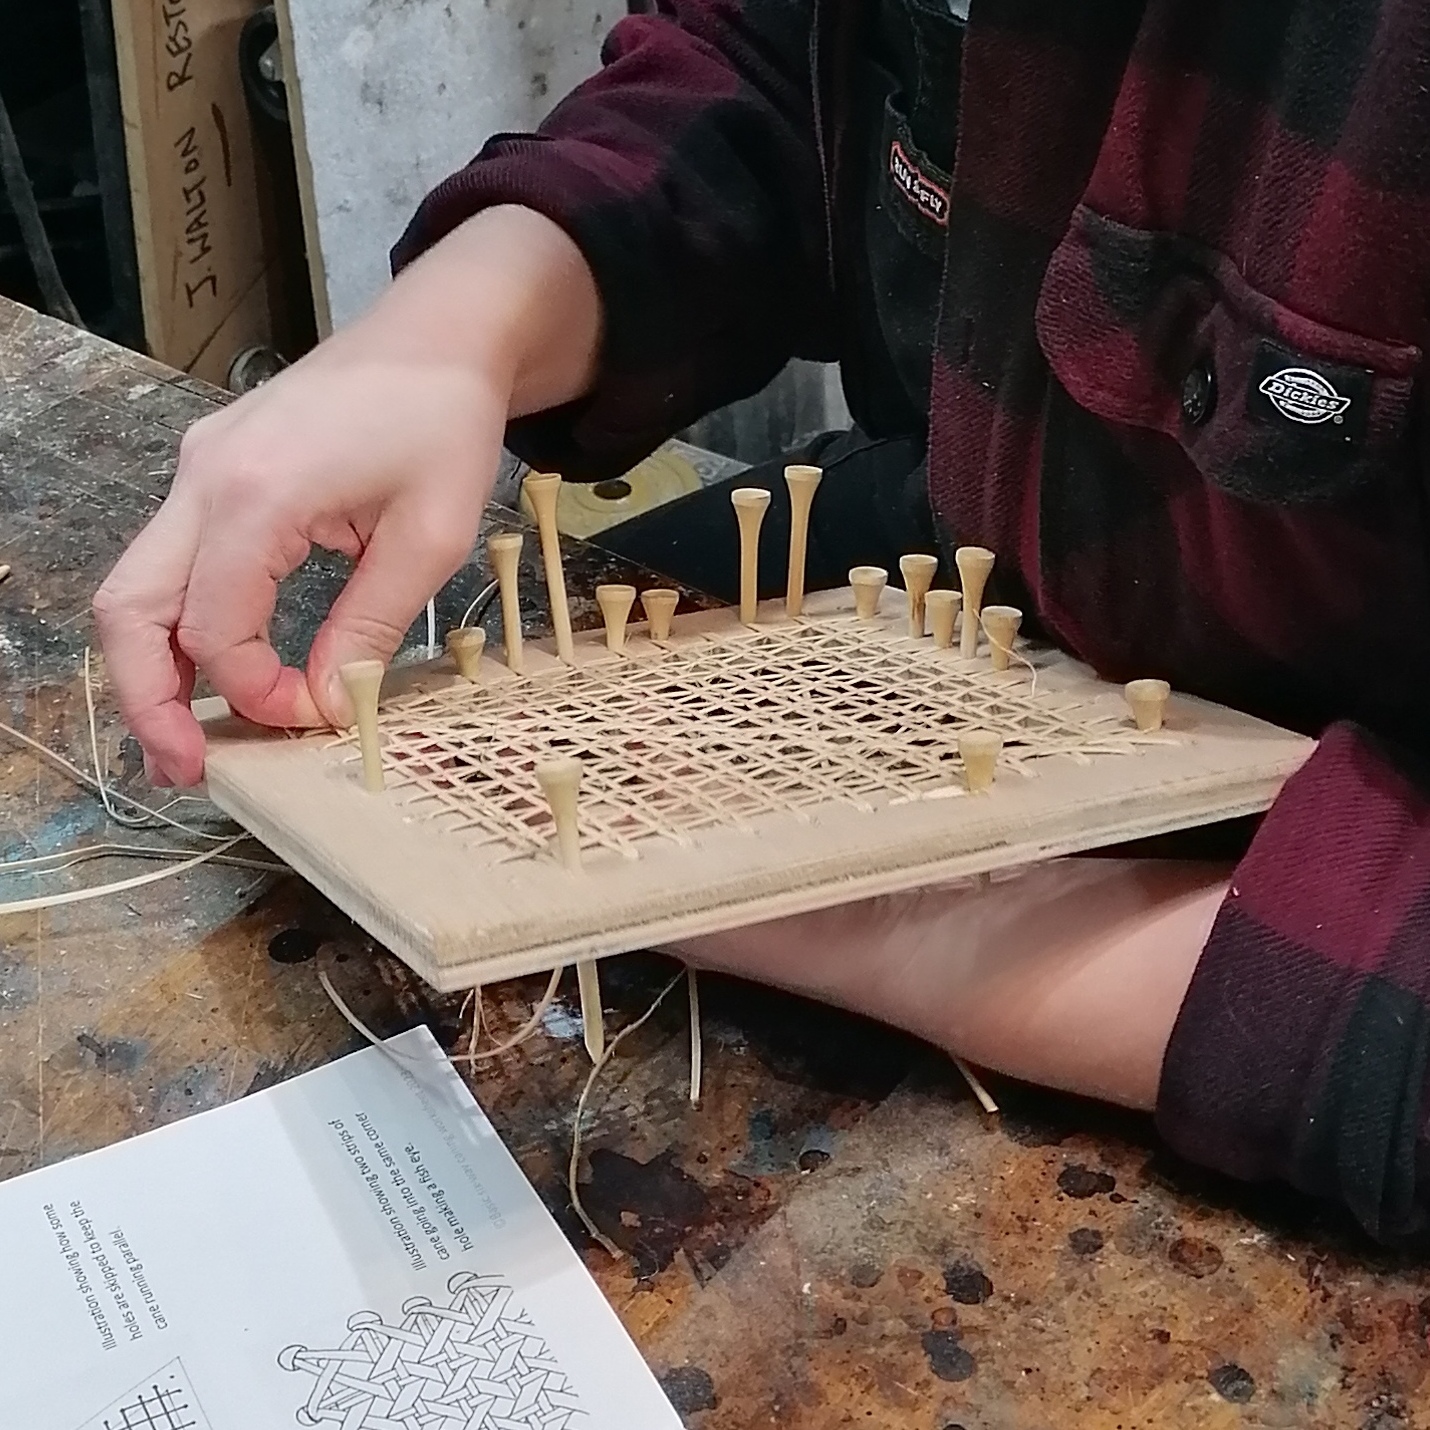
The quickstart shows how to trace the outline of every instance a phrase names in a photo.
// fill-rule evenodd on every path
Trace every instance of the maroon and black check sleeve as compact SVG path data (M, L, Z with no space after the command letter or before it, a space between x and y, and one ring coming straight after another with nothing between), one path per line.
M1430 1007L1430 792L1420 764L1430 750L1430 560L1422 349L1430 286L1430 8L1414 0L1321 0L1309 5L1218 0L977 0L964 38L958 135L930 390L928 489L944 537L996 549L1001 596L1111 680L1148 675L1322 737L1261 828L1203 955L1168 1050L1158 1117L1167 1140L1205 1165L1338 1197L1384 1241L1422 1239L1430 1206L1426 1009ZM504 201L536 206L569 229L592 261L609 327L597 392L570 411L544 415L513 435L543 462L589 478L617 471L697 413L759 385L792 353L840 355L863 201L840 177L859 52L858 7L822 0L662 0L659 13L617 26L603 73L560 106L537 138L500 138L427 201L397 255L403 262L480 207Z
M604 302L604 337L597 389L577 405L514 424L510 444L535 464L589 479L618 476L698 416L762 388L792 356L833 357L824 193L817 159L810 81L810 7L807 0L663 0L660 15L630 17L617 25L605 45L603 71L554 109L538 135L495 136L472 164L447 179L423 204L394 254L399 267L474 212L497 203L516 203L542 212L572 234L591 266Z
M1326 732L1314 757L1287 785L1236 874L1174 1032L1157 1111L1162 1132L1187 1157L1249 1179L1287 1177L1303 1190L1346 1203L1371 1233L1393 1242L1423 1241L1427 1230L1430 1147L1426 1137L1427 1073L1430 1069L1430 785L1416 755L1394 758L1365 732L1339 725Z

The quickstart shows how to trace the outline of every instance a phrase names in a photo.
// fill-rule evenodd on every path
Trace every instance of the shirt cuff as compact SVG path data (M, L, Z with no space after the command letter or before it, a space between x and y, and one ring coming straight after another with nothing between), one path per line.
M1427 1154L1427 1069L1430 1059L1430 782L1409 755L1389 750L1356 726L1338 725L1328 730L1310 759L1287 783L1237 870L1174 1027L1164 1062L1157 1111L1158 1129L1175 1151L1195 1162L1247 1180L1277 1179L1347 1205L1368 1232L1388 1244L1424 1245L1430 1232L1430 1158Z

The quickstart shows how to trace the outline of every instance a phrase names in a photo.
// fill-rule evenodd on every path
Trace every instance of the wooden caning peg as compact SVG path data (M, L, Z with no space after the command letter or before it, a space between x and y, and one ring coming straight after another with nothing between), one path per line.
M960 592L945 589L929 590L925 602L935 646L938 649L950 649L953 644L956 622L962 599Z
M1003 747L1003 737L995 732L984 730L974 730L961 733L958 738L959 753L964 765L967 787L971 793L983 792L991 788L994 782L996 766Z
M637 594L635 586L616 584L604 584L596 586L595 597L605 622L606 644L609 650L619 652L624 650L627 624Z
M502 609L504 640L504 653L508 667L515 673L520 674L524 671L522 629L519 592L519 567L523 538L520 533L498 533L489 539L488 548L490 562L498 577Z
M758 605L758 549L760 528L771 500L769 491L758 488L740 488L732 491L731 498L739 523L741 554L740 577L740 621L747 625L755 624Z
M560 659L568 665L574 662L574 644L557 517L558 504L562 478L556 474L531 473L524 479L523 488L529 499L536 516L557 652Z
M351 662L340 667L339 675L352 707L359 737L365 789L372 793L382 792L384 785L378 715L380 691L385 669L383 662L374 659Z
M652 641L662 643L669 639L674 615L679 603L679 594L676 590L667 588L653 588L641 593L640 601L649 626L649 634Z
M937 568L937 557L925 554L907 554L900 558L900 569L904 582L908 605L909 635L917 640L925 635L925 601Z
M970 546L959 548L954 555L960 578L963 602L963 616L960 652L964 659L973 659L977 651L983 593L995 560L994 553L982 547Z
M813 465L788 465L784 471L791 504L791 520L787 588L787 613L792 619L801 616L804 601L808 535L811 508L823 471Z
M571 756L537 763L534 773L550 808L556 830L558 853L567 870L576 871L581 868L581 857L578 806L582 769L580 760Z
M593 1063L600 1063L605 1053L605 1029L598 966L596 960L582 960L576 966L585 1046Z
M453 659L462 678L472 683L478 683L480 676L480 663L486 641L486 634L482 628L461 626L448 631L445 638L446 649Z
M550 808L556 827L559 856L567 870L577 873L582 867L579 825L579 793L582 770L580 760L571 756L539 763L535 770L536 777ZM599 1062L605 1051L605 1034L599 980L595 961L578 962L577 967L585 1044L593 1062Z
M871 566L856 566L849 571L848 580L854 594L857 617L861 620L872 620L877 616L881 596L888 580L887 572L882 568Z
M1163 727L1166 709L1170 694L1170 686L1166 681L1158 679L1139 679L1128 683L1125 688L1125 697L1131 709L1139 731L1150 732L1158 731Z
M991 605L984 608L981 613L981 622L989 640L991 665L994 670L1003 671L1009 668L1014 643L1021 625L1022 611L1011 606Z

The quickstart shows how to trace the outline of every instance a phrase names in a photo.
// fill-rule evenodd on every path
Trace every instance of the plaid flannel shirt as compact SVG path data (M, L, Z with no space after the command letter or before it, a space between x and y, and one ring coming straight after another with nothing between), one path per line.
M1378 1238L1420 1242L1429 1229L1430 796L1423 703L1430 645L1430 562L1418 387L1430 248L1430 7L1410 0L974 0L967 31L930 404L929 487L947 537L997 549L1007 592L1062 644L1114 680L1149 675L1320 736L1315 754L1285 788L1240 865L1171 1037L1157 1115L1164 1136L1185 1155L1243 1178L1277 1178L1346 1203ZM534 460L586 479L619 473L699 414L759 388L792 355L842 359L849 382L860 380L839 300L862 281L848 254L861 196L848 191L849 101L861 8L823 0L658 0L655 12L616 25L600 73L557 108L536 136L500 136L428 198L394 256L399 267L482 206L518 202L546 213L576 237L597 276L607 317L599 383L582 402L514 425L511 442Z

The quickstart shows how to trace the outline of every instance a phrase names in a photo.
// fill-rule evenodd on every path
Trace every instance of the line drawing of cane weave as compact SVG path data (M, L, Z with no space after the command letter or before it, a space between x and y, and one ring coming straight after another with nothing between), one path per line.
M587 1417L564 1371L505 1281L495 1277L463 1272L449 1281L450 1303L441 1306L422 1296L402 1303L402 1319L393 1325L371 1310L357 1313L347 1323L350 1334L335 1348L323 1350L291 1345L277 1359L284 1370L313 1376L311 1392L295 1418L303 1426L338 1425L344 1430L575 1430Z
M156 1383L140 1390L131 1402L126 1403L102 1422L104 1430L198 1430L202 1423L194 1417L195 1411L184 1399L180 1391L162 1388Z
M206 1416L182 1360L177 1357L134 1386L104 1411L84 1423L79 1430L210 1430L210 1422Z

